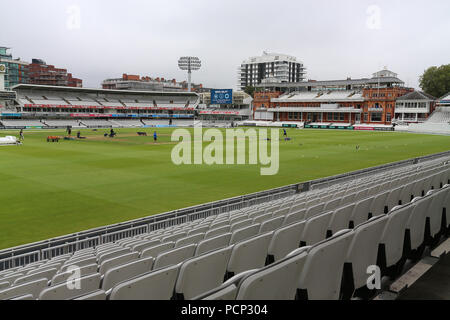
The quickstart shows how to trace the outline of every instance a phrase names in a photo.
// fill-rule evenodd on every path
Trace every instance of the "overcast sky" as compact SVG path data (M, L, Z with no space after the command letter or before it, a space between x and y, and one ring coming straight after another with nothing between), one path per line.
M11 47L13 56L30 62L32 58L41 58L50 64L66 68L76 76L83 79L85 87L99 87L104 78L119 77L124 73L183 80L187 77L177 66L178 57L185 55L198 56L202 61L202 70L193 74L193 82L216 88L237 88L237 69L241 62L250 56L260 55L264 51L291 54L305 63L309 79L324 80L366 77L386 66L410 86L417 87L420 74L430 66L450 63L450 0L371 0L317 0L313 1L293 0L288 1L244 0L168 0L164 1L136 0L16 0L12 1L0 0L5 11L0 20L0 45Z

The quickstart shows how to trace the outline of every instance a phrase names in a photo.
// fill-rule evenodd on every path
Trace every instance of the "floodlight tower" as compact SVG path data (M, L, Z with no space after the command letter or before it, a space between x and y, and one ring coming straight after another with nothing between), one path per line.
M181 70L188 71L188 92L191 92L191 77L192 71L196 71L200 69L201 67L201 62L199 58L197 57L189 57L185 56L187 57L181 57L178 62L178 65Z

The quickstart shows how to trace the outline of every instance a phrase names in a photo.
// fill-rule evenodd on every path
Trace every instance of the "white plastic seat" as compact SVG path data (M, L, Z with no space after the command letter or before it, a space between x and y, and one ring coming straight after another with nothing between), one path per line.
M345 254L346 257L345 262L350 265L353 277L353 283L351 284L354 289L358 289L366 285L367 277L367 268L370 266L377 265L378 248L383 231L389 219L387 215L382 215L380 216L374 217L354 229L354 235L347 252Z
M260 228L260 224L253 224L253 225L240 229L237 230L233 232L231 237L230 244L234 244L240 241L242 241L252 237L258 234Z
M341 230L348 229L350 224L351 218L355 205L356 204L350 204L336 209L335 209L330 220L329 225L327 231L327 235L330 236Z
M410 237L410 249L415 250L419 248L424 242L425 238L425 228L427 211L429 206L431 202L429 196L424 198L420 197L413 199L414 207L406 225L407 230L409 231Z
M301 246L309 246L318 243L323 240L326 239L328 226L332 216L333 212L328 212L313 217L307 220L301 237Z
M199 234L192 235L178 240L177 240L175 244L175 248L177 248L192 244L196 244L198 243L205 238L205 234L203 233Z
M262 223L260 227L259 232L261 234L268 232L273 231L276 229L281 227L285 218L283 217L277 217L270 219Z
M134 251L138 251L138 252L142 253L145 249L153 247L158 245L161 244L160 240L146 240L148 241L138 244L134 245L131 249Z
M264 222L271 219L273 214L274 213L266 213L266 214L258 216L253 219L253 224L260 223Z
M110 300L170 300L172 296L177 279L179 266L175 265L148 273L120 283L113 288L109 297Z
M268 262L278 261L283 258L288 254L298 248L299 248L302 234L305 226L305 221L291 224L283 227L277 230L275 230L268 248Z
M131 251L129 248L124 248L122 249L116 250L109 252L104 253L99 255L97 261L100 266L104 261L132 252Z
M230 242L232 234L231 233L227 233L213 238L203 240L198 243L196 250L195 255L200 255L208 252L214 250L222 248L228 246Z
M286 216L284 221L283 224L284 225L288 225L297 222L301 222L299 221L305 220L306 210L307 209L304 209L296 212L292 212Z
M187 246L174 249L168 251L160 254L156 257L154 265L154 270L170 266L171 265L177 264L189 258L193 257L196 249L197 244L192 244Z
M278 262L264 268L244 278L239 286L236 300L293 300L296 295L297 283L294 279L299 279L307 257L307 248L305 247L302 251L295 255L288 258L285 258Z
M90 293L99 289L101 277L99 273L88 275L89 276L82 277L73 281L71 287L66 283L61 284L49 287L43 290L42 291L39 296L39 300L65 300L75 298L75 297Z
M45 279L40 279L25 283L10 287L1 291L0 292L0 300L7 300L12 298L30 294L33 296L33 299L36 299L40 293L47 285L47 279L43 278Z
M434 237L441 231L443 212L444 214L445 202L450 190L449 186L441 189L437 189L429 192L428 195L430 195L432 199L429 207L427 211L427 216L430 220L430 236Z
M175 290L176 298L180 300L184 299L186 300L191 299L207 291L215 288L223 283L225 273L227 264L230 258L232 247L230 246L187 260L189 261L184 262L180 268L178 279L175 286Z
M160 254L161 253L166 252L174 248L175 243L173 242L167 242L156 246L144 249L141 253L141 258L154 257L154 258Z
M151 271L154 263L154 257L147 258L141 259L124 264L114 267L110 269L106 272L102 281L102 290L107 291L112 288L119 283Z
M238 229L240 229L249 226L253 224L253 219L247 219L240 221L231 225L230 230L231 233Z
M409 204L395 209L388 214L388 221L383 232L380 240L380 244L384 246L385 254L385 267L389 267L395 265L403 256L405 244L405 236L407 225L408 220L411 215L414 208L414 204Z
M369 219L369 215L372 215L371 208L373 202L375 197L370 197L356 202L351 216L350 222L353 227L354 227L362 223L363 223Z
M166 236L161 239L162 244L163 243L168 242L175 242L180 239L185 237L189 234L186 232L181 232Z
M352 230L342 230L332 237L314 246L308 250L308 255L298 283L299 295L299 299L320 300L335 300L339 299L341 283L343 268L347 252L354 234Z
M48 269L41 272L38 272L28 275L18 278L14 281L14 285L17 285L34 281L35 280L43 279L44 278L48 280L52 279L53 276L57 273L57 269L53 268L52 269Z
M105 274L109 269L119 265L133 261L138 259L139 257L139 253L137 252L130 252L110 259L104 260L99 267L99 273L101 274Z
M225 234L230 232L230 225L226 225L224 226L220 226L222 227L212 229L207 232L206 233L204 238L207 239L215 237L220 235Z
M97 273L98 268L98 264L93 264L85 266L78 268L80 269L75 269L59 273L56 274L51 280L51 285L55 285L60 284L67 281L68 279L78 275L81 277Z
M323 213L324 203L321 203L307 209L305 216L305 219L309 219L310 218L318 215Z
M393 190L389 190L375 196L370 209L370 213L374 216L380 215L388 213L389 207L388 209L387 200L389 195L392 191Z
M230 278L235 275L248 270L260 268L264 266L267 258L268 248L272 238L273 232L270 232L263 234L238 243L234 246L231 255L227 268L227 278Z

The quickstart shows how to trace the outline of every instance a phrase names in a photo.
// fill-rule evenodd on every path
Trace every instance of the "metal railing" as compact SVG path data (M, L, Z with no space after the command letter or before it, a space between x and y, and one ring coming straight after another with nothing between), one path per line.
M255 193L186 208L130 221L93 229L21 246L0 251L0 271L12 268L45 259L50 259L60 255L73 253L78 250L97 246L101 244L114 242L121 239L135 236L220 214L288 197L298 193L324 188L334 184L339 183L353 179L360 178L386 170L406 166L450 156L450 151L440 153L359 170L330 177L289 185L282 187Z

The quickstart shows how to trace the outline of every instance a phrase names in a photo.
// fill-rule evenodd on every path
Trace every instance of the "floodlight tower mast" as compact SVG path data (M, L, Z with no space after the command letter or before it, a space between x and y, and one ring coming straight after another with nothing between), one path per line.
M201 62L199 58L197 57L191 57L185 56L187 57L181 57L178 62L178 65L181 70L188 71L188 92L191 92L191 90L192 84L191 86L192 71L196 71L200 69L201 67Z

